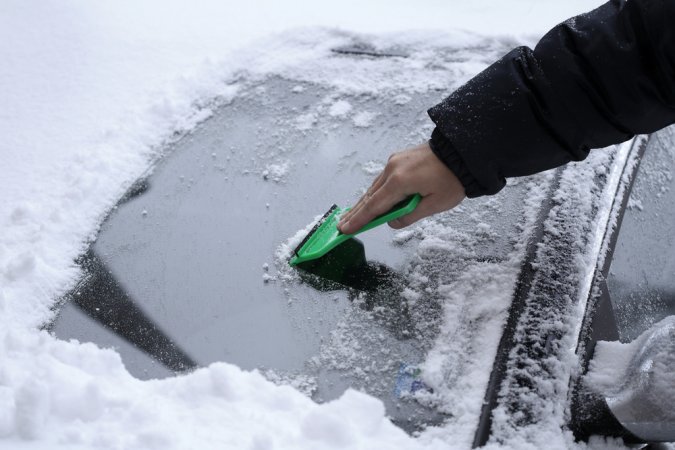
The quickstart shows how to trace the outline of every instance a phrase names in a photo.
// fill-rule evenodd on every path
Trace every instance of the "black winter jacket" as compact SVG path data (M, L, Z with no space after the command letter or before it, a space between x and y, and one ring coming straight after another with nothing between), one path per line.
M460 179L469 198L496 193L505 186L505 178L531 174L585 158L590 150L624 141L636 134L650 133L675 122L675 0L613 0L593 11L573 18L555 27L543 37L534 50L524 47L516 48L428 111L436 126L430 141L431 149Z

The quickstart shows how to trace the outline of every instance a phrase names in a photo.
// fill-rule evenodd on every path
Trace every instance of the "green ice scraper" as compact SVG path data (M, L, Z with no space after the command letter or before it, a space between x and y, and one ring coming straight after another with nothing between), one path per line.
M333 205L296 248L289 262L291 266L298 266L307 269L311 262L320 263L320 259L326 257L329 252L339 246L345 249L354 247L355 241L361 248L361 257L365 259L361 244L353 236L408 214L416 208L421 199L421 195L415 194L400 202L387 212L377 217L353 234L343 234L338 230L337 225L342 214L351 208L343 208ZM341 251L341 259L350 258L359 258L358 249L355 253ZM353 261L344 261L349 264Z

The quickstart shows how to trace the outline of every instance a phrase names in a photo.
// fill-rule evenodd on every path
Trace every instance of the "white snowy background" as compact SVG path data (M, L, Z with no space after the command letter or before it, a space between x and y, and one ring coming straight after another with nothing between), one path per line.
M568 17L591 9L602 2L577 0L459 1L455 0L303 2L299 0L232 2L200 1L40 1L0 0L0 379L0 448L228 448L239 449L360 448L375 449L452 448L453 436L436 435L423 440L412 438L386 420L380 401L352 390L335 402L319 406L293 388L273 385L257 373L244 372L229 364L218 363L185 376L157 381L139 381L128 374L115 350L58 340L37 328L52 316L55 300L75 284L79 272L73 260L82 253L108 210L137 177L146 171L172 131L190 129L209 112L194 106L217 96L225 99L237 92L223 81L240 69L274 70L274 66L312 58L312 49L294 42L295 35L322 37L322 27L375 35L381 40L409 35L432 41L464 29L463 39L493 36L532 45L549 28ZM550 435L550 448L576 447L569 434ZM619 443L594 440L592 448L614 448Z

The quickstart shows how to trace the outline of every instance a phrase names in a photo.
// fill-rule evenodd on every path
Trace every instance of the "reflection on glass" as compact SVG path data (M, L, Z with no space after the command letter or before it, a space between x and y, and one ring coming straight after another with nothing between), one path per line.
M93 251L89 251L83 261L83 265L87 271L87 275L70 294L68 299L82 311L103 326L109 329L174 372L181 372L196 368L197 364L175 343L171 340L157 324L153 322L126 292Z
M612 261L607 282L612 304L615 312L621 340L625 342L631 341L652 325L667 316L675 314L675 130L671 127L651 136L635 180L635 184L622 223Z

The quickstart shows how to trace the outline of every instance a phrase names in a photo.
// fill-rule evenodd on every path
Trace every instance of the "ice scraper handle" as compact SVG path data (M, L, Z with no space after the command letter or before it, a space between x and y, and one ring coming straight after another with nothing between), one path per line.
M387 212L377 217L353 234L342 234L337 227L340 216L349 209L341 209L334 204L329 210L300 243L293 252L289 264L293 266L320 258L339 245L350 239L355 235L408 214L416 208L422 198L418 193L400 202Z
M417 206L422 198L420 194L414 194L393 206L389 211L377 217L353 234L354 235L358 234L399 218L412 212Z

